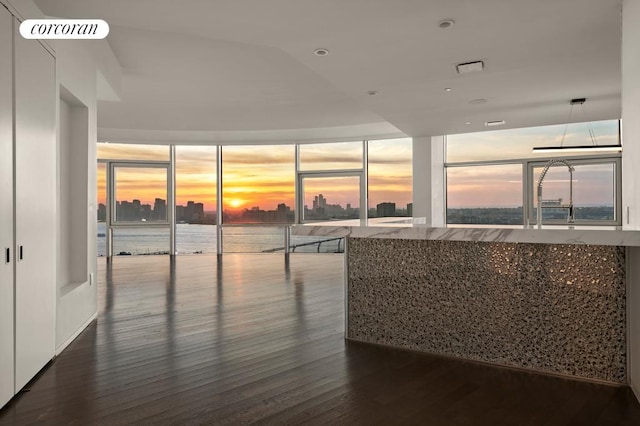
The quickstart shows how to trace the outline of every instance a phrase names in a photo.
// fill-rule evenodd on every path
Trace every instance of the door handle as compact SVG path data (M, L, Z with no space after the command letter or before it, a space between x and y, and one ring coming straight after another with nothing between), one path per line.
M11 260L10 253L10 248L6 247L8 248L5 248L5 264L9 264Z
M18 249L18 261L22 261L23 259L23 247L21 244Z

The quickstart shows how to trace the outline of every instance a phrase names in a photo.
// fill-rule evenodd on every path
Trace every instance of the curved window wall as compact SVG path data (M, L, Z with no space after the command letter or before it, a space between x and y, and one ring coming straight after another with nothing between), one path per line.
M98 255L117 255L167 253L186 254L234 252L338 252L344 251L344 241L337 239L291 236L288 227L295 222L350 220L349 224L357 225L371 218L383 219L389 216L411 216L412 161L411 138L390 140L311 144L196 146L184 145L147 145L98 143ZM140 208L124 217L123 202L127 208L132 206Z

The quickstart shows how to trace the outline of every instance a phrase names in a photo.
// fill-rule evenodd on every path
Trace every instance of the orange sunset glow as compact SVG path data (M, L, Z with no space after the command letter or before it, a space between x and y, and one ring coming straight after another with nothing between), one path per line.
M255 207L266 210L275 210L281 202L294 210L295 190L295 147L291 145L222 146L223 175L223 210L231 212L238 212ZM411 200L412 171L411 166L411 138L383 141L372 141L369 145L369 192L370 208L381 202L395 202L403 209ZM188 201L203 203L205 212L213 212L216 208L216 146L176 146L176 205L186 205ZM116 196L119 201L140 200L142 204L153 204L156 197L166 199L166 169L143 169L132 167L116 168ZM362 142L301 145L301 170L358 169L362 167ZM352 179L309 182L305 191L305 204L310 204L315 194L323 193L329 203L359 207L359 193ZM169 162L169 151L167 146L108 144L97 145L99 159L154 161ZM104 164L98 164L98 202L106 205L106 170Z
M275 210L278 204L283 203L292 208L294 207L295 176L294 155L295 147L291 145L281 145L279 146L226 146L222 147L223 171L223 210L241 210L245 208L259 207L266 210Z

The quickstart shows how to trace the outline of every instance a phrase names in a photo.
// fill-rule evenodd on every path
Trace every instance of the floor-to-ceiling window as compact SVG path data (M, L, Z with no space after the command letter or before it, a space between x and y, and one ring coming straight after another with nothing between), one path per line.
M98 226L98 241L99 253L119 255L148 254L169 254L170 224L169 207L171 203L171 190L169 186L169 146L115 144L98 144L98 159L104 170L105 193L104 224ZM97 178L100 185L101 176Z
M222 146L223 231L223 252L260 252L280 248L284 249L284 226L294 222L295 208L295 145L262 145L258 146Z
M97 241L97 256L106 256L106 238L107 202L107 164L100 162L97 165Z
M361 211L362 203L366 200L364 191L366 190L364 163L364 145L362 141L330 144L306 144L299 147L300 157L298 174L300 193L300 222L357 219L364 217Z
M169 253L170 225L175 221L175 253L190 254L226 252L273 252L289 250L296 252L331 252L344 250L344 241L288 235L287 228L290 224L314 221L354 220L356 225L369 216L411 216L412 171L411 138L386 140L327 143L264 145L226 145L218 146L99 144L98 154L99 208L99 253L104 256L110 248L113 255L159 253ZM170 199L175 199L175 217L171 218ZM171 185L173 172L175 188Z
M176 250L178 254L216 253L217 247L216 217L217 201L216 187L217 181L216 163L217 159L217 150L215 146L175 146L175 159L176 237Z
M399 216L412 217L412 139L407 137L402 139L394 139L369 141L368 146L368 218L383 217L392 217Z

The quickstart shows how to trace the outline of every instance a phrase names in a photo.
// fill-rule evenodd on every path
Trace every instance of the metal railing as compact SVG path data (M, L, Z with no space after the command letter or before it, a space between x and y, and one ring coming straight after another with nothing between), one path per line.
M323 242L324 243L334 241L338 241L337 250L333 253L343 253L344 251L342 243L345 237L336 237L332 238L304 243L289 245L289 252L294 253L296 248L300 247L316 245L317 243L317 253L320 253L320 249ZM285 247L278 247L276 248L268 249L261 251L264 253L271 253L284 250L287 248Z

